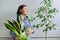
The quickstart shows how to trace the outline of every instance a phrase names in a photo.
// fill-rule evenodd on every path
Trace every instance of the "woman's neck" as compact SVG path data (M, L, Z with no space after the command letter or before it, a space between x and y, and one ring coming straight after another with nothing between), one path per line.
M25 16L26 15L20 15L22 16L22 20L24 20Z

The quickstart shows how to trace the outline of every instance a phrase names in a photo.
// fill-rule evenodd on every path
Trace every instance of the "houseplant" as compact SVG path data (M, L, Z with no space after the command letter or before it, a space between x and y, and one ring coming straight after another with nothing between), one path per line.
M40 7L38 8L36 12L37 16L35 17L38 17L40 19L40 23L36 25L33 26L39 27L43 27L43 32L45 32L45 40L47 40L47 33L49 30L56 29L55 26L56 24L53 23L54 13L55 15L58 11L59 10L55 10L57 9L53 7L52 4L53 0L42 0L41 4L40 2Z
M42 3L41 1L40 5L36 11L35 14L37 14L36 17L33 18L33 17L30 19L28 20L33 21L37 18L39 18L39 20L40 20L38 24L34 24L33 27L39 28L42 27L43 28L43 32L45 32L45 40L47 40L47 32L50 30L55 29L56 31L55 25L57 25L53 23L53 19L55 14L59 11L58 10L52 6L52 4L53 0L42 0ZM28 18L28 17L27 16L27 18Z
M9 22L4 23L5 27L14 33L15 33L15 40L28 40L27 34L24 32L22 32L22 30L21 26L22 28L21 23L22 19L21 21L21 16L17 15L17 20L16 22L13 18L12 21L8 20L7 21ZM24 27L26 28L26 26ZM28 30L26 30L26 31L27 31Z

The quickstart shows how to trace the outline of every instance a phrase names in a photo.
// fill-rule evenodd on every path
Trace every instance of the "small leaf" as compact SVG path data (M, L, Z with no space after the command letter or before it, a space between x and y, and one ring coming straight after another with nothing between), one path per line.
M45 31L44 29L43 32Z
M38 14L44 12L46 8L43 6L42 6L38 8L37 11Z
M36 27L39 28L39 24L38 23Z
M33 27L38 28L39 28L39 24L35 25L33 25Z
M51 2L51 0L48 0L48 2Z
M33 18L34 20L36 19L34 18Z
M48 28L46 28L45 31L48 31Z
M46 18L45 17L40 21L45 22L46 20Z
M48 27L50 31L52 28L52 27Z
M25 17L28 18L28 16Z
M47 0L42 0L46 3L47 3Z
M44 22L43 24L40 24L40 27L43 27L44 26Z
M32 26L35 27L35 25Z

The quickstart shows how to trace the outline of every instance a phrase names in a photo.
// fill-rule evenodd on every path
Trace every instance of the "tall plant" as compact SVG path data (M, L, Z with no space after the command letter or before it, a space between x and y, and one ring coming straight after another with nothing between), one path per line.
M15 40L28 40L28 38L26 34L22 32L22 30L21 26L22 28L21 24L22 20L21 21L21 16L17 15L17 21L16 21L13 19L12 21L8 20L7 21L9 22L5 23L4 22L5 27L14 33L15 33ZM26 28L26 27L25 26L25 28Z
M37 16L40 20L41 21L40 24L36 24L39 26L37 27L43 27L43 29L44 27L43 32L45 32L45 40L47 40L47 34L48 30L50 30L55 29L55 25L57 25L53 23L54 14L58 13L57 12L56 7L55 9L52 5L53 0L42 0L40 7L38 8L36 12L37 14L36 18Z
M53 7L52 4L53 0L42 0L42 3L41 1L40 5L35 13L37 14L35 18L32 17L32 19L30 21L33 19L35 20L37 17L40 19L40 23L32 26L37 28L42 27L44 28L43 31L44 33L45 31L45 40L47 40L47 33L49 30L56 29L55 26L56 24L53 23L54 14L55 14L59 11L55 10L57 9ZM28 17L27 16L27 18L28 18Z

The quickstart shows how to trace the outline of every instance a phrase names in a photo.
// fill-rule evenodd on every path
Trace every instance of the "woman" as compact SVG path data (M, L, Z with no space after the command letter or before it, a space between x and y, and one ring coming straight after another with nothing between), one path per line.
M21 5L18 7L17 14L17 15L21 16L22 20L22 27L23 33L25 31L24 28L25 24L29 29L28 32L25 33L28 35L30 35L34 32L31 27L32 27L30 22L26 19L26 15L28 14L28 10L27 5ZM12 36L13 40L14 40L14 33L12 32L10 32ZM15 17L14 20L17 20L17 17Z

